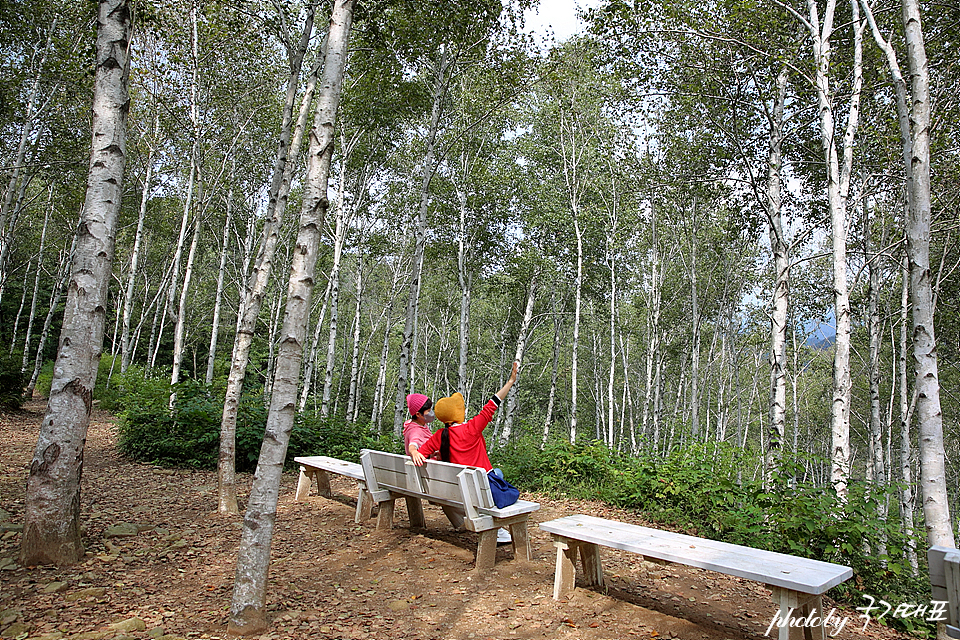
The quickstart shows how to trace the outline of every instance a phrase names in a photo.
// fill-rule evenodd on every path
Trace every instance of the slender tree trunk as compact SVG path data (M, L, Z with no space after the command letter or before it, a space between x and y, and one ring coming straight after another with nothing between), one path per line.
M22 565L67 564L79 561L83 555L79 518L80 506L80 481L84 445L92 407L92 395L102 343L117 216L120 208L125 160L126 119L128 110L129 50L132 28L128 0L101 0L99 6L92 121L92 147L83 215L79 230L50 396L27 481L20 561Z
M294 169L305 129L316 84L319 64L312 69L305 94L302 98L295 129L292 118L303 60L313 31L314 5L309 3L299 46L291 58L286 96L281 121L281 127L270 192L267 214L258 256L241 303L224 400L218 461L218 511L223 514L238 514L235 471L235 441L237 414L251 345L272 269Z
M913 353L915 376L916 411L918 418L923 509L929 545L955 546L946 482L942 416L934 320L935 306L929 256L932 213L930 171L930 132L932 113L930 79L919 5L915 0L902 0L901 4L910 80L909 88L901 72L895 51L889 42L883 39L876 25L868 2L864 0L863 6L876 42L886 56L895 91L907 191L908 211L906 227L907 251L910 267L910 291L914 342Z
M901 295L900 318L901 328L898 349L899 368L900 374L899 378L900 452L900 465L902 488L900 494L900 510L903 532L906 542L907 558L912 570L913 575L917 576L919 569L916 546L914 535L914 513L915 509L912 470L912 458L910 429L911 417L908 396L908 377L907 373L908 347L910 265L905 254L901 268Z
M300 225L291 271L282 338L264 439L242 528L228 632L246 635L260 634L268 628L266 616L266 591L272 536L276 521L278 495L283 464L296 412L296 397L313 287L320 236L327 208L327 188L335 135L336 114L340 99L355 0L336 0L333 7L324 58L324 68L309 152Z
M534 275L529 285L524 314L518 334L514 360L522 365L530 331L536 294L538 286L536 274ZM515 383L508 395L503 428L500 435L500 444L506 444L511 436L517 403L518 388Z
M328 279L317 320L314 329L309 356L304 366L303 381L300 398L298 404L298 413L302 413L305 409L308 397L313 386L314 375L314 371L319 350L319 344L322 328L324 324L330 301L330 297L332 284L332 280Z
M831 221L833 245L833 278L836 325L836 336L834 362L834 385L831 415L832 440L831 447L831 482L841 500L846 500L850 470L850 455L849 418L851 393L850 354L850 307L847 280L846 238L847 204L854 138L858 124L859 100L862 83L862 34L865 24L859 17L859 4L852 0L853 19L852 26L854 39L853 84L846 128L842 141L843 162L841 166L835 133L834 98L830 85L831 38L836 0L828 0L823 18L822 31L816 3L808 0L813 56L816 67L816 87L818 98L821 139L828 176L827 192Z
M356 409L359 405L359 391L360 387L358 378L360 366L359 357L361 334L361 322L362 298L364 282L363 273L363 260L358 260L355 287L356 304L353 322L350 380L346 413L347 419L353 422L357 421L357 413Z
M431 118L422 167L419 209L415 224L415 249L404 323L404 329L399 358L399 367L394 417L394 435L400 439L406 410L405 398L411 388L415 363L416 328L425 248L426 244L427 214L430 202L430 185L436 170L436 141L439 130L441 114L449 83L448 73L451 62L444 47L434 86Z
M223 297L226 266L233 214L233 192L231 187L228 194L226 206L226 218L221 247L220 261L219 265L212 322L211 335L208 354L205 383L208 387L213 381L219 331L221 308Z
M333 263L331 269L329 282L330 298L330 315L327 347L320 414L324 418L328 417L331 394L333 373L335 358L339 316L339 304L340 274L344 245L350 221L345 203L346 158L343 163L339 184L339 201L337 205L337 213L334 230Z
M141 198L137 224L131 256L130 269L124 291L122 318L121 351L121 373L125 373L129 367L132 359L131 340L131 325L134 300L134 290L138 269L141 245L143 237L144 225L151 186L155 148L152 144L149 148L146 163L146 171L141 192ZM155 113L154 122L154 134L156 138L159 131L159 116Z
M200 231L200 219L198 215L195 220L193 234L185 268L183 281L180 293L177 316L177 321L175 327L173 361L171 380L171 385L175 385L179 382L180 372L183 357L187 307L189 288L191 283L194 264ZM171 399L171 409L173 403L173 399Z
M879 303L879 292L880 282L878 261L880 256L871 252L871 234L869 210L865 198L863 204L865 254L868 268L868 292L869 367L870 418L869 423L870 438L868 447L871 459L868 464L874 486L880 490L886 489L886 472L884 460L883 433L883 422L881 416L880 381L880 360L881 326ZM882 558L887 554L885 529L881 528L878 535L877 555ZM886 497L882 496L878 503L878 519L885 524L887 515ZM881 558L881 563L884 567L887 562Z
M469 331L472 277L467 264L472 253L467 230L467 197L463 189L458 189L457 193L460 206L458 237L458 282L461 292L459 328L458 389L466 389L468 357Z
M701 320L699 298L697 261L698 253L697 223L698 209L697 203L695 200L692 219L693 229L691 247L691 270L690 274L691 290L691 313L692 331L690 385L690 414L691 434L694 441L698 441L700 434L699 412L700 406L700 366Z
M47 34L46 43L29 91L16 154L8 183L5 188L3 198L0 202L0 292L6 281L6 263L12 241L13 224L9 225L10 233L8 233L8 224L15 216L14 210L15 196L26 181L21 182L21 172L26 156L27 149L34 127L35 112L42 72L48 58L59 18L54 18Z
M40 243L37 260L37 268L34 281L30 310L27 322L26 334L24 340L22 363L21 372L24 373L28 367L31 338L36 311L38 293L43 263L43 255L45 248L46 233L53 206L52 199L52 184L50 190L51 201L46 213L42 229Z
M785 102L788 76L785 66L777 76L777 95L771 112L766 191L766 212L768 216L770 244L773 255L774 281L771 316L769 426L769 441L766 456L766 477L769 484L782 451L786 425L786 387L787 375L786 342L789 295L789 245L784 233L782 218L782 146Z
M58 270L56 282L50 296L48 311L45 318L39 338L31 375L23 395L28 398L32 397L43 362L43 354L54 316L61 300L63 284L67 276L73 251L64 256Z
M557 391L557 384L559 372L559 358L561 343L561 338L562 318L557 308L556 293L555 291L552 297L552 311L554 323L554 330L551 360L551 379L546 412L544 422L544 428L542 441L542 445L546 444L549 436L549 431L552 424Z

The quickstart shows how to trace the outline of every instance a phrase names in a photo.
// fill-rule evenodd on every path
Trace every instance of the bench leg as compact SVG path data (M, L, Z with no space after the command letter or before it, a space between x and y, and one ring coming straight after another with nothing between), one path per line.
M479 538L476 565L477 572L482 572L493 568L495 564L497 533L497 528L479 532Z
M333 494L330 486L328 473L324 470L316 470L315 475L317 482L319 495L330 498Z
M826 640L827 636L826 630L822 623L826 615L822 607L822 597L768 585L772 590L774 602L778 605L778 610L772 626L779 626L778 640ZM821 620L821 623L815 626L791 626L790 621L809 618Z
M301 464L297 488L295 496L295 501L300 501L309 495L312 482L312 473Z
M372 498L367 490L365 483L360 482L359 485L357 504L355 516L355 522L360 523L364 522L370 518L372 513L373 503Z
M532 551L527 529L527 521L510 525L510 532L512 540L512 544L515 558L522 558L527 561L532 561Z
M577 544L565 538L554 536L554 544L557 549L554 590L553 599L558 600L575 589Z
M392 529L393 523L393 518L395 503L395 498L391 498L378 504L378 516L376 528L379 530L387 530Z
M422 529L426 528L425 520L422 503L419 497L406 496L405 499L411 529Z
M599 545L588 543L579 543L581 561L583 566L585 582L586 586L603 586L604 579L599 549Z

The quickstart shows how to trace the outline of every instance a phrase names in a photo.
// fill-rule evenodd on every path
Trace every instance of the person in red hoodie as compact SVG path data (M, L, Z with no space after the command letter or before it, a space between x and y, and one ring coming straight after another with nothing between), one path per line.
M483 431L488 424L516 381L518 372L518 363L514 361L510 377L501 389L487 402L478 415L466 422L464 397L458 392L449 397L438 400L434 410L435 417L446 425L416 449L411 448L409 452L415 465L422 466L427 458L439 451L441 461L479 467L503 477L499 469L494 470L488 456ZM497 543L502 544L511 542L511 536L504 527L498 531Z
M417 449L409 452L415 465L422 466L427 458L439 450L441 460L458 464L480 467L490 472L493 468L488 456L483 431L492 419L497 409L505 399L516 380L518 371L518 363L514 362L510 377L501 389L487 402L478 415L465 422L465 406L462 394L458 392L449 397L438 400L435 406L434 413L437 419L444 423L445 427L437 431Z

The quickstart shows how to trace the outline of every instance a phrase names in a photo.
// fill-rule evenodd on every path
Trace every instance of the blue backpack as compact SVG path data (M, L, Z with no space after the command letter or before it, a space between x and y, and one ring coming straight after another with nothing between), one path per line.
M519 490L510 483L496 474L491 470L488 474L489 484L494 502L497 508L504 508L517 502L519 498Z

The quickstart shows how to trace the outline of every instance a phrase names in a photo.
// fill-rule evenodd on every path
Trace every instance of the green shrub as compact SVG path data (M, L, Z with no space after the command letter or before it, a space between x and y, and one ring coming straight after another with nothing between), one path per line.
M24 401L23 392L26 381L25 375L21 372L22 360L22 354L7 354L5 350L0 350L0 410L18 410Z
M49 398L52 383L53 373L55 362L51 360L45 362L40 369L34 389L34 393L44 398Z

